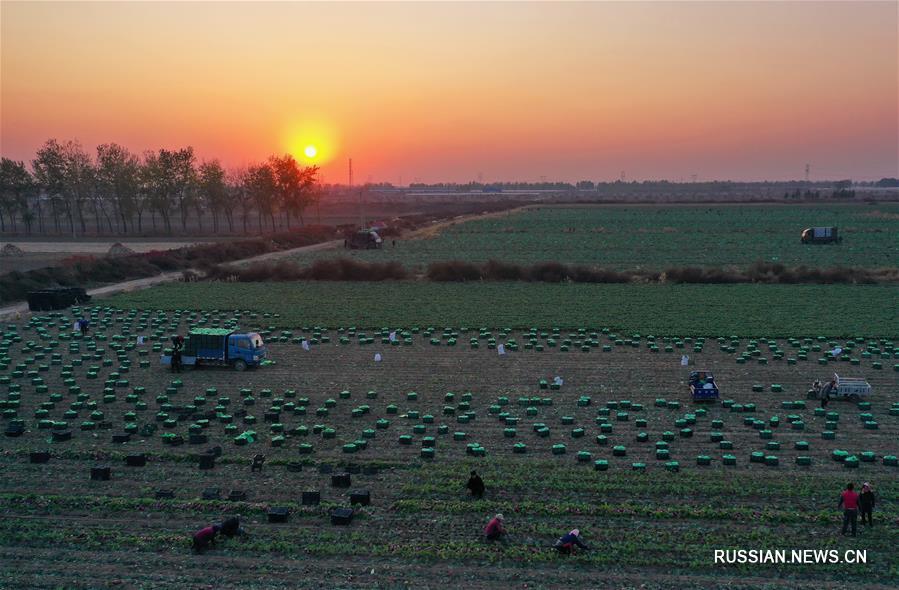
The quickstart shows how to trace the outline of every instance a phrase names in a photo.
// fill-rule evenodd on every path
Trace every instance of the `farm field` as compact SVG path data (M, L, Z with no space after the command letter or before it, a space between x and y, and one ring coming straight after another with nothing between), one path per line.
M523 283L338 282L320 281L281 283L177 283L119 295L103 302L122 308L175 310L179 309L224 310L245 309L268 314L265 324L285 329L303 325L376 327L385 326L509 326L513 327L552 326L571 328L590 326L658 335L733 335L760 337L805 335L898 337L896 302L899 298L899 286L809 285L723 285L555 284Z
M894 587L899 581L899 556L894 549L899 493L899 376L896 339L860 333L851 339L811 337L655 338L609 329L400 329L392 345L385 330L301 328L270 330L266 313L180 313L93 307L93 331L85 338L70 333L72 313L38 317L5 325L0 358L0 397L5 425L23 424L23 435L3 438L0 535L1 585L11 587L341 587L558 587L559 583L591 587L710 588ZM262 332L273 364L246 373L210 369L171 374L157 364L168 335L195 326L237 326ZM868 564L715 565L713 549L867 549ZM850 480L873 482L879 499L874 526L855 539L838 536L837 492ZM867 406L834 400L825 410L805 395L810 381L835 373L866 376L875 391ZM189 534L226 514L240 514L250 537L224 542L201 558L188 552ZM685 378L691 368L713 369L722 392L722 402L699 407L687 401ZM594 550L564 560L548 548L556 537L577 526ZM354 490L368 490L371 500L346 528L329 524L328 509L348 504ZM505 513L511 536L505 545L484 545L477 535L495 512ZM470 500L462 489L470 468L481 472L489 489L483 500ZM216 445L222 447L214 468L200 471L197 457ZM202 499L208 488L247 493L243 500ZM288 523L267 523L266 511L285 506L291 513ZM91 481L91 467L110 466L111 480ZM332 474L350 472L350 488L332 488ZM840 361L818 360L837 344L846 350ZM126 467L125 456L145 453L146 467ZM29 463L30 452L47 450L52 458L45 464ZM255 453L268 456L261 474L249 471ZM303 505L304 491L320 492L321 505ZM159 489L172 490L174 498L156 498ZM557 374L565 380L556 390L549 384ZM690 355L692 367L681 367L681 354Z
M599 266L620 270L657 270L685 266L714 267L744 267L756 261L780 263L789 266L830 267L834 266L889 267L899 265L899 203L868 204L659 206L562 206L533 208L499 217L457 224L430 237L399 241L395 248L388 242L383 250L323 252L293 258L301 264L342 255L370 262L396 260L411 270L420 270L430 262L452 260L483 262L490 259L525 264L548 261ZM799 244L801 230L814 225L837 226L844 241L839 246Z

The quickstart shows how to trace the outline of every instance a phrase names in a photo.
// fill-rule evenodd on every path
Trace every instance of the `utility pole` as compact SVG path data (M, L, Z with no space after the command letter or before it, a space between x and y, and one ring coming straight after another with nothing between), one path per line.
M805 181L807 185L809 183L810 171L810 164L806 162L805 167Z

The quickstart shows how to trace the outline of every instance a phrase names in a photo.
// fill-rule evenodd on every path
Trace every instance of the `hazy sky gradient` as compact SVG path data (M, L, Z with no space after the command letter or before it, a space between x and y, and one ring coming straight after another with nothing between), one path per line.
M800 179L808 161L812 178L874 179L899 174L897 2L735 2L469 3L32 3L3 1L0 5L0 150L4 156L29 160L45 138L77 138L91 150L100 142L116 141L136 150L193 145L201 157L219 157L227 165L240 165L286 150L300 157L307 142L319 145L326 181L346 182L346 157L353 157L356 181L470 181L482 173L484 180L613 180L624 170L628 179Z

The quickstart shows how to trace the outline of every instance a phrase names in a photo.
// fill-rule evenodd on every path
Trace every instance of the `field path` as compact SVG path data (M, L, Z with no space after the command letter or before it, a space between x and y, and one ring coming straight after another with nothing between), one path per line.
M88 295L101 297L118 293L139 290L165 283L179 280L183 275L183 271L179 270L150 277L132 280L103 286L88 290ZM493 213L465 215L434 223L425 227L403 234L403 239L426 239L436 236L441 231L456 224L482 219L487 219L514 214L533 206L529 205ZM253 257L226 262L223 266L234 265L246 265L251 263L264 262L289 257L293 255L310 253L322 250L335 249L343 246L343 240L331 240L326 242L280 251L268 253ZM14 318L28 312L27 302L16 304L0 308L0 320Z
M477 214L463 215L431 224L425 227L414 230L403 234L403 239L428 239L436 237L443 230L454 225L479 220L483 220L511 216L532 208L544 206L540 204L532 204L495 212Z
M183 271L179 270L154 276L107 285L88 290L88 294L94 297L111 295L117 293L143 289L160 284L179 280L183 275ZM341 246L343 242L338 239L282 251L272 252L249 258L228 262L223 265L255 263L273 260L300 253L307 253ZM27 302L16 304L0 308L0 320L13 318L29 312Z

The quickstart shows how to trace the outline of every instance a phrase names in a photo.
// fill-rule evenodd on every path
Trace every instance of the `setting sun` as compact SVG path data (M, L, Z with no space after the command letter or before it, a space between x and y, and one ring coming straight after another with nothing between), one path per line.
M309 145L304 148L304 153L306 157L311 159L316 157L317 153L317 151L316 147L312 145Z

